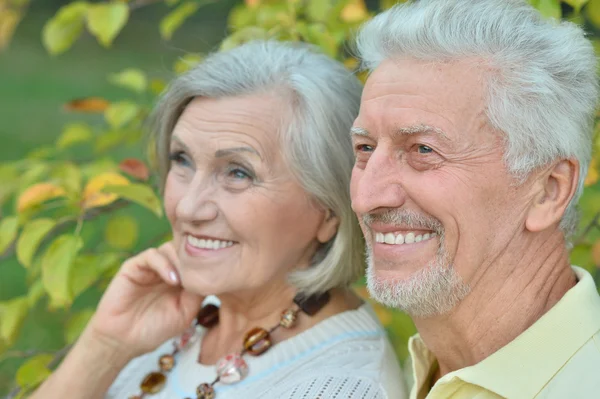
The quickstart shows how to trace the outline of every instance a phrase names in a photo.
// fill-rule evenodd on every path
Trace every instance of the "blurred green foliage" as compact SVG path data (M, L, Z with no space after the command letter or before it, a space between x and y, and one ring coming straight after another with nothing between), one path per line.
M69 88L72 98L64 103L65 123L57 134L49 133L25 157L0 163L0 277L5 266L20 269L13 277L22 288L0 294L0 392L8 391L7 380L14 380L13 392L20 397L39 384L59 361L91 316L100 294L123 260L140 250L158 244L169 237L169 227L163 217L156 182L139 146L145 122L155 98L174 75L182 73L201 60L207 46L191 46L190 52L179 56L166 73L144 68L144 62L134 62L131 54L106 76L106 85L113 85L109 97L103 84ZM227 34L217 47L224 51L253 39L267 38L312 42L353 71L358 62L346 51L352 34L360 24L396 1L332 0L246 0L228 4ZM197 29L184 23L201 13L218 10L216 0L115 0L94 2L77 1L66 2L47 20L41 21L41 42L50 57L69 57L68 51L84 42L89 49L91 37L99 44L93 48L94 61L100 63L119 50L121 57L126 52L114 48L136 14L154 10L152 27L166 43L181 29L198 37ZM598 282L600 259L600 183L598 179L599 162L595 160L586 181L586 191L581 203L582 221L571 260L593 273ZM530 0L548 18L565 18L582 25L591 33L598 49L597 29L600 25L600 0ZM406 341L416 330L406 315L373 304L383 324L387 327L400 359L406 359ZM30 0L0 0L0 48L7 49L19 24L32 4ZM51 346L25 337L37 330L52 331ZM361 296L368 298L363 283L355 287ZM596 134L595 155L600 149L600 135ZM15 131L4 135L29 135L26 131ZM69 59L65 65L76 65L81 59ZM31 117L32 108L27 109L21 118ZM44 128L43 112L36 127Z

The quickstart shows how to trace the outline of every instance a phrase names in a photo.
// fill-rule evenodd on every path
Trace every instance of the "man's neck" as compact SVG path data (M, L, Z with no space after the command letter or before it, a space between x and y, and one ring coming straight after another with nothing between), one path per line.
M499 257L492 264L483 266L479 272L469 281L472 291L464 300L449 313L431 318L414 320L421 337L427 346L437 358L439 366L438 378L450 372L478 363L509 343L533 324L559 301L566 292L576 284L576 278L569 264L569 257L562 235L554 234L539 241L526 243L517 251L507 251L510 255Z

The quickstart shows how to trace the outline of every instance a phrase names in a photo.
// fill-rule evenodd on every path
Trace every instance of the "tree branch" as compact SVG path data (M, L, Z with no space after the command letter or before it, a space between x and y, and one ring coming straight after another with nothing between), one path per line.
M102 214L108 213L118 209L120 209L128 205L130 201L122 200L118 200L107 206L100 208L93 208L86 212L81 220L85 221L92 220ZM75 217L67 217L58 221L58 222L54 227L45 237L40 246L50 241L68 229L69 227L78 222L79 218ZM13 256L15 252L17 239L15 239L4 252L5 253L0 254L0 261L4 260Z

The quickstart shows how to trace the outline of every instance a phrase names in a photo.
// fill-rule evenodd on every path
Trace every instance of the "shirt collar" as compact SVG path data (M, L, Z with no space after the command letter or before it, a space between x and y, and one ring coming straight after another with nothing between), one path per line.
M557 304L514 340L477 364L450 373L441 378L436 384L442 384L457 377L464 381L482 387L506 398L530 398L535 396L578 349L582 347L600 328L600 297L592 277L588 272L578 267L572 267L579 282L565 294ZM421 383L437 364L434 357L417 334L410 339L409 346L413 364L413 376L416 384Z

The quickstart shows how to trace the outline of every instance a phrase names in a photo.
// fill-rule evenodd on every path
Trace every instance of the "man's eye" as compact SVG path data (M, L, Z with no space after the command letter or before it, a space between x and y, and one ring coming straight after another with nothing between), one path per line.
M373 151L373 147L369 145L365 144L360 144L356 146L356 151L359 152L371 152Z
M428 154L433 152L433 150L432 148L425 145L419 145L417 151L421 154Z

